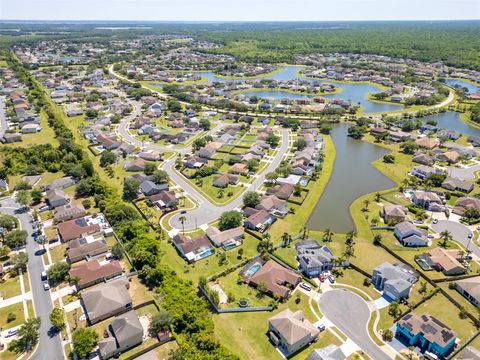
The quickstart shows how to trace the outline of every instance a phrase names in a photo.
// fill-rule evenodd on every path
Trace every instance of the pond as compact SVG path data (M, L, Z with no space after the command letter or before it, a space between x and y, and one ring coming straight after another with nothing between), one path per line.
M289 91L273 90L267 90L263 91L250 91L243 93L241 93L249 97L254 96L258 96L256 97L264 99L267 98L272 98L276 100L280 100L284 98L287 98L292 100L301 99L307 99L310 97L309 96L301 94L288 92Z
M472 126L465 122L461 120L459 113L455 112L447 112L421 118L422 121L426 122L430 120L436 121L438 129L449 129L454 130L466 135L471 136L480 136L480 129Z
M384 112L389 112L403 109L403 104L373 102L366 99L369 93L378 93L380 89L374 85L362 83L346 83L329 80L324 80L320 79L316 80L304 78L298 73L304 68L301 66L282 66L281 70L270 75L256 78L257 80L266 79L271 79L281 81L286 81L296 79L306 80L312 82L316 82L332 84L341 89L340 94L322 94L322 96L328 99L338 99L349 100L354 104L359 103L365 113ZM278 92L276 89L271 91L257 92L257 97L272 97L276 99L286 98L295 99L304 98L307 96L285 92ZM226 79L218 76L211 72L199 72L199 74L210 82L244 81L247 78ZM252 95L249 91L246 95Z
M480 84L478 85L476 85L466 81L458 79L448 79L447 81L446 79L446 84L453 87L458 86L467 88L469 93L471 94L476 92L480 90Z
M333 127L331 134L336 150L336 156L332 173L329 181L306 225L308 229L322 231L328 228L333 232L344 233L355 229L349 210L351 203L356 199L364 194L371 193L394 187L395 183L371 165L373 161L389 153L388 150L360 140L355 140L347 137L348 125L340 124Z

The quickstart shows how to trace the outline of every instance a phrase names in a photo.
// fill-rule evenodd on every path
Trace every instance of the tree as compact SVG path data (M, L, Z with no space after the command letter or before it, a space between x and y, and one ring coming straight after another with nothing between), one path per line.
M123 188L123 199L127 201L131 201L135 199L137 196L140 184L140 181L136 179L129 178L125 178Z
M267 143L273 147L279 146L278 145L280 141L280 137L276 135L272 132L270 132L267 137L266 142Z
M207 131L211 129L211 122L206 118L202 118L199 122L200 127L204 130Z
M254 159L251 159L247 161L247 167L250 172L256 172L259 166L259 162L258 161Z
M369 204L370 204L370 200L369 199L365 199L363 202L364 204L364 208L367 212L368 208Z
M300 151L306 148L307 147L307 143L305 139L299 138L301 139L296 140L293 145L295 147Z
M91 353L96 346L98 342L99 336L95 330L91 328L81 328L72 333L73 350L80 359L84 358Z
M382 336L383 340L389 342L393 340L393 332L389 329L385 329L384 331L383 329Z
M15 196L15 201L21 205L22 207L26 207L31 203L32 199L30 193L26 190L18 190Z
M9 231L13 230L18 225L18 221L16 217L11 215L5 214L0 214L0 228L3 228Z
M103 167L114 164L116 162L117 156L112 151L108 150L102 152L100 158L100 166Z
M331 242L332 240L333 232L328 228L324 230L323 236L322 238L324 242Z
M383 162L389 164L393 164L395 162L395 158L394 155L390 154L386 154L388 155L384 155L383 160Z
M219 221L219 230L223 231L237 227L241 226L242 222L242 216L240 212L233 210L232 211L228 211L221 214Z
M71 267L69 263L63 262L57 262L52 265L47 271L47 275L50 282L54 285L56 285L67 279L68 274Z
M168 183L169 179L169 176L166 171L162 170L156 170L153 174L154 182L158 184Z
M12 341L9 345L8 349L13 352L20 353L32 349L38 342L41 319L37 317L37 318L28 319L20 328L17 333L18 339Z
M50 321L52 324L52 326L59 330L63 328L65 325L65 313L63 309L59 308L54 308L51 313L49 317Z
M273 181L277 179L278 178L278 174L275 172L270 172L265 175L266 180L271 181Z
M418 290L418 292L424 296L425 296L425 295L427 291L427 283L424 281L420 281L420 286Z
M13 230L5 236L5 244L12 249L14 249L25 245L27 240L28 233L24 230L14 229L16 230Z
M124 257L124 253L121 245L117 242L111 249L111 254L112 252L113 257L119 260L120 260Z
M179 221L181 222L183 231L183 235L185 233L185 229L184 224L186 220L187 220L185 216L180 216Z
M155 163L151 162L147 162L145 165L144 169L144 173L147 175L152 175L157 169L157 165Z
M440 233L440 237L441 241L439 244L441 247L446 248L448 247L451 240L452 240L452 236L450 232L447 230L445 230Z
M160 309L158 313L154 315L151 322L150 321L149 332L153 338L154 337L161 331L167 330L169 329L173 319L170 313L164 309Z
M41 202L43 198L42 192L40 189L36 188L31 191L31 195L33 203L37 204Z
M249 191L245 193L243 197L243 203L245 207L249 207L254 208L260 203L261 199L260 194L254 191Z
M382 240L382 238L381 234L375 234L375 235L373 239L373 244L377 246L381 244Z
M22 273L26 271L27 271L28 257L27 253L22 252L20 252L13 256L12 261L14 269L14 270L17 274L21 271Z
M400 315L401 311L400 309L400 305L398 301L394 301L392 302L391 302L388 309L388 313L391 317L396 318Z

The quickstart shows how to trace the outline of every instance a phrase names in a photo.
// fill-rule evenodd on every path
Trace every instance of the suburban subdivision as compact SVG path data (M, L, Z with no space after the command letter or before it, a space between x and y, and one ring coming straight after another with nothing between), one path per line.
M443 23L260 23L109 23L0 22L0 359L134 359L317 360L480 359L480 25L478 21Z

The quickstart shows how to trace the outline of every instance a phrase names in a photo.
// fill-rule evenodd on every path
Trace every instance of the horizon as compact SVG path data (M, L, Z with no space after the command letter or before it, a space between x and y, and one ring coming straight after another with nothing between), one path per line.
M221 0L178 0L174 2L161 0L105 0L101 2L86 0L79 2L75 0L20 0L16 1L0 0L1 21L35 21L42 22L61 21L90 21L105 22L110 21L131 22L135 21L156 22L283 22L317 22L364 21L465 21L480 20L480 3L476 0L402 0L299 0L293 5L287 0L239 0L227 5Z

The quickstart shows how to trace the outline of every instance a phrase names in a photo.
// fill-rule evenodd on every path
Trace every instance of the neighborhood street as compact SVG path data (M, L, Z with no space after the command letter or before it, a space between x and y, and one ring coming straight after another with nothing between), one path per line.
M480 248L472 241L467 237L472 233L470 229L466 226L460 223L452 221L444 220L439 220L436 224L432 224L432 228L438 233L440 233L445 230L450 232L454 240L462 244L466 248L468 245L468 249L472 251L472 253L479 257L480 257Z
M380 349L378 345L371 339L368 333L367 327L370 316L370 310L367 303L358 295L352 292L342 289L337 289L326 292L321 296L319 304L322 314L337 327L364 351L369 356L374 360L380 360L391 359L391 356Z
M182 230L182 225L178 218L183 216L187 219L184 222L185 230L190 230L219 218L223 212L232 210L241 207L244 198L240 196L228 204L222 206L218 206L211 203L182 177L174 169L175 163L175 159L171 159L165 163L163 168L168 174L172 180L198 202L198 208L188 212L184 215L177 213L170 219L170 225L177 230ZM264 183L266 174L275 170L279 165L288 149L289 143L289 133L287 129L281 129L282 137L281 144L274 158L267 167L249 186L245 191L255 191L258 187Z
M4 99L1 95L0 97L0 138L3 137L3 136L8 128L8 124L6 119L5 106Z
M62 343L61 335L50 336L49 332L52 326L49 319L49 316L53 308L50 292L44 290L40 275L44 270L44 266L41 255L36 255L36 253L42 247L33 241L32 235L34 231L31 224L32 219L29 213L25 212L19 214L15 214L15 210L20 206L11 198L4 198L1 203L0 212L14 215L19 219L22 229L28 232L27 244L26 248L29 260L28 263L28 270L35 311L35 316L41 318L40 339L37 347L30 360L59 360L64 359L64 355Z

